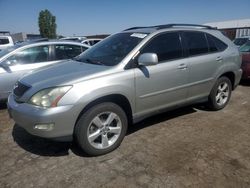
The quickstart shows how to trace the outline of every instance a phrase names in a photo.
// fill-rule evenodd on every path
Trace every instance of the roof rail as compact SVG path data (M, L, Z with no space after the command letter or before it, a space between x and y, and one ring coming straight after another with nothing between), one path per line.
M132 30L137 29L149 28L153 28L149 26L144 26L146 27L133 27L123 30L124 31Z
M173 27L182 27L180 26L189 27L198 27L210 29L216 29L216 28L209 26L205 25L193 24L165 24L167 25L163 25L153 26L157 28L157 29L161 29Z
M207 26L207 25L191 24L167 24L165 25L159 25L153 26L137 27L133 27L123 30L125 31L137 29L152 28L156 28L156 30L168 28L177 27L182 27L180 26L189 27L198 27L210 29L218 29L215 27Z
M39 38L37 39L31 39L26 41L29 42L35 42L33 43L37 42L41 42L48 41L50 40L47 38Z

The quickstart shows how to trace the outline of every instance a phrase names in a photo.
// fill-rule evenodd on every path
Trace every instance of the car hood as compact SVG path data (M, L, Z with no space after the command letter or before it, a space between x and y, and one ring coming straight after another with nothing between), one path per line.
M107 66L91 64L84 63L72 60L68 60L70 61L64 61L60 63L50 66L48 66L38 70L32 72L23 77L20 81L31 86L42 85L44 85L44 87L51 87L61 85L69 84L73 84L89 78L94 76L94 75L98 76L99 74L103 75L106 70L111 69L111 67Z

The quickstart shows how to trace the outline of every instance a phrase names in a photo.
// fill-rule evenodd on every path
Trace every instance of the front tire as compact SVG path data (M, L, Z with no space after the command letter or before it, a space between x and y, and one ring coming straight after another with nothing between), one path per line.
M84 113L82 115L76 125L74 133L76 141L82 150L86 153L93 156L102 155L110 152L117 148L121 143L127 131L128 123L127 117L125 113L121 107L113 103L107 102L96 105L89 109Z
M220 77L216 82L210 93L208 103L209 108L216 111L224 108L228 103L230 99L232 90L232 84L228 77Z

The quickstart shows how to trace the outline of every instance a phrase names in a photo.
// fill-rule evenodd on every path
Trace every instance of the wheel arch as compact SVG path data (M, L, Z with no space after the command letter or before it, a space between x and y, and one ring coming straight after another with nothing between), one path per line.
M129 126L133 121L132 110L131 105L128 99L124 95L120 94L111 94L109 95L103 96L99 98L95 99L87 104L82 110L79 114L75 123L75 125L76 125L82 115L83 114L89 109L96 105L106 102L111 102L116 104L121 107L124 111L128 119Z
M234 90L235 86L235 76L234 72L228 71L230 72L226 72L222 74L219 78L222 77L227 77L231 82L232 86L232 90Z

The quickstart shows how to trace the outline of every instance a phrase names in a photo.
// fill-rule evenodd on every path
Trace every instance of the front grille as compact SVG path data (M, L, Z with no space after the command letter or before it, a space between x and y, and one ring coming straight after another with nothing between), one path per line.
M18 81L15 85L14 88L13 92L15 96L20 97L31 87L29 86L28 86Z

